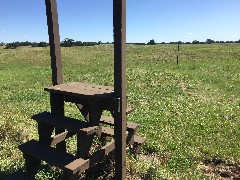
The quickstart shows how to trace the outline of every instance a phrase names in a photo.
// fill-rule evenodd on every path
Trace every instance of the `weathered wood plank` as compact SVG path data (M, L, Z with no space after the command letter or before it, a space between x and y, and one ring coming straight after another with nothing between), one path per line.
M100 127L99 126L95 126L87 122L82 121L75 119L63 116L61 116L53 115L52 113L48 112L43 112L32 116L32 120L33 119L39 122L48 124L61 128L67 129L67 130L85 134L88 135L99 131L100 129Z
M89 161L80 158L76 158L76 157L68 153L60 151L55 148L50 147L43 144L37 141L33 140L30 141L25 143L19 146L19 148L23 153L31 156L37 159L45 161L50 164L59 168L63 170L74 174L75 173L80 171L81 172L85 171L89 166Z
M115 178L124 180L126 177L126 129L127 125L126 108L127 104L126 97L126 0L113 0L113 16L114 38L114 92L115 96L119 99L119 104L115 107L114 114L115 124L114 122L115 145Z
M51 138L51 144L49 145L53 146L65 140L66 139L71 137L77 133L71 132L65 131L65 132L58 134L52 137Z
M61 51L60 43L59 26L58 21L57 4L56 0L45 0L46 8L47 21L49 38L50 51L51 59L52 79L53 86L54 85L62 84L63 82L62 68Z
M93 166L95 163L104 158L104 156L108 154L114 150L115 148L115 141L112 141L108 143L99 150L94 153L90 156L90 166Z
M114 126L114 118L106 116L101 116L100 123L101 123ZM128 121L127 124L127 130L131 129L135 131L139 128L140 124L131 122Z
M85 84L76 82L74 83L62 84L46 88L44 90L49 92L58 94L72 96L81 98L98 99L96 100L103 99L113 99L115 98L113 90L113 88L109 86L105 86L90 84Z

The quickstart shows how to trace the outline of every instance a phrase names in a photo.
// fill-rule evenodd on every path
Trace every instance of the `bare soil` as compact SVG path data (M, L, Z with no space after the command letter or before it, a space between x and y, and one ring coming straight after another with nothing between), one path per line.
M240 162L232 162L223 160L219 158L214 158L212 159L204 159L199 165L199 169L208 176L214 179L227 179L236 180L240 180Z

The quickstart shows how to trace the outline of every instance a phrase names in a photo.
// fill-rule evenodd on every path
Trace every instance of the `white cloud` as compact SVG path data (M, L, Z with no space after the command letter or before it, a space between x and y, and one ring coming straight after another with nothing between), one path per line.
M189 32L188 35L192 35L194 33Z
M28 39L28 36L26 35L23 37L26 39Z
M234 37L238 37L238 35L231 35Z

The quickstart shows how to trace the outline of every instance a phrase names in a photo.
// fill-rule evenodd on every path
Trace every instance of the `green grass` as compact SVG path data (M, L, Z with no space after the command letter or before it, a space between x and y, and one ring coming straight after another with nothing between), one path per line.
M145 155L135 159L128 154L127 162L129 173L133 176L140 176L146 179L198 179L208 178L197 169L199 164L203 159L216 157L228 160L238 161L240 157L239 149L240 129L240 44L213 44L209 45L180 45L180 64L176 65L176 45L139 46L127 45L127 84L129 100L128 104L135 108L135 112L129 116L129 121L137 122L141 124L138 134L145 136L149 139L144 146L142 151ZM38 139L36 123L30 118L33 114L43 111L50 110L48 93L44 92L43 88L51 85L51 76L49 48L39 48L21 47L15 50L6 50L0 47L0 113L0 179L5 175L24 168L24 161L22 155L16 146L30 139ZM113 45L102 45L91 47L62 48L64 82L70 82L76 81L106 85L113 85ZM38 179L55 179L59 177L59 173L45 165L38 174ZM72 105L67 103L66 112L68 116L79 116L78 110ZM69 149L73 148L70 142ZM147 158L152 155L156 158Z

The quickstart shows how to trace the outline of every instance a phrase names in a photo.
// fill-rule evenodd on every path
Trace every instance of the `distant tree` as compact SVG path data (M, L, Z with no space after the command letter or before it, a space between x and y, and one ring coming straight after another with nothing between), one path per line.
M64 41L61 42L61 46L66 47L72 47L76 44L75 43L73 39L65 38Z
M151 45L156 45L156 43L154 39L151 40L146 44Z
M47 47L49 45L45 42L40 42L39 44L38 42L38 47Z
M240 43L240 38L237 42L236 40L235 43Z
M25 42L20 42L20 46L31 46L32 43L27 41Z
M5 47L5 49L15 49L20 46L20 43L18 42L15 42L11 43L7 43Z
M191 43L194 44L199 44L200 42L196 40L195 40Z
M80 41L76 41L75 44L75 46L83 46L83 43Z
M179 41L178 40L178 44L183 44L183 42Z
M191 42L185 42L185 44L191 44Z
M100 41L98 41L99 46L101 44L103 43Z
M165 42L160 43L163 44L165 44Z
M220 43L226 43L224 41L220 41Z
M207 44L211 44L216 42L215 41L211 39L207 39L206 42Z
M99 44L95 42L83 42L83 46L94 46Z
M1 41L0 46L4 46L5 44L6 43L2 42Z
M38 43L36 42L32 42L31 45L33 47L38 47Z

